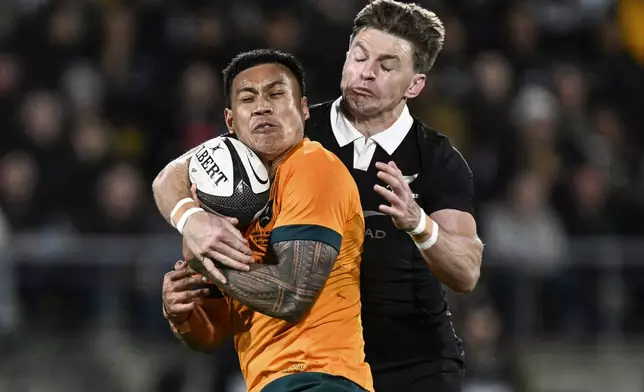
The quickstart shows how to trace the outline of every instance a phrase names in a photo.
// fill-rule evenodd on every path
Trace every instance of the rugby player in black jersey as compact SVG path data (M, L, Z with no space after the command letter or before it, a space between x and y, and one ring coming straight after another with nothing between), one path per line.
M427 127L410 114L406 102L422 92L427 75L443 45L445 32L442 22L435 14L419 6L388 0L376 0L367 5L356 17L341 80L341 97L334 101L311 106L305 135L337 155L350 170L359 188L365 217L366 229L361 275L361 296L366 358L372 368L375 390L379 392L445 392L460 391L464 372L464 355L461 343L454 330L442 284L461 294L473 290L479 278L483 246L478 237L473 212L473 191L472 174L466 162L446 137ZM230 268L236 268L247 249L229 222L213 215L199 213L189 217L182 232L194 247L193 253L206 256ZM177 202L190 196L187 158L185 154L167 166L154 182L155 199L162 214L167 220Z

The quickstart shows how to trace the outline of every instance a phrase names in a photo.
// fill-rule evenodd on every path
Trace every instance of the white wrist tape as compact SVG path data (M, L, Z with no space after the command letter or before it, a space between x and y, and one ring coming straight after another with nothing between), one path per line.
M185 225L188 218L195 213L204 211L204 209L199 207L194 207L189 209L181 216L182 217L178 220L176 228L179 232L179 233L183 234L183 229Z
M420 219L418 225L413 230L406 232L410 235L414 236L423 233L426 227L426 214L422 208L420 210Z
M439 228L438 224L434 221L432 221L432 233L429 239L421 243L415 242L416 245L418 249L422 251L430 248L435 245L438 239Z
M190 202L194 202L194 200L190 198L184 198L177 202L176 206L173 209L170 215L170 221L173 226L176 227L174 221L174 215L178 212L181 207Z

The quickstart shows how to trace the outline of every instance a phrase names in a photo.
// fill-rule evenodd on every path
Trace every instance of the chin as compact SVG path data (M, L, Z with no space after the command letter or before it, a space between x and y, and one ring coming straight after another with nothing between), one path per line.
M355 115L369 116L375 114L379 112L379 108L378 104L374 100L362 97L357 98L352 97L347 99L348 106Z
M279 146L269 145L271 146L262 146L255 151L261 159L267 162L270 162L278 158L282 155L289 149Z

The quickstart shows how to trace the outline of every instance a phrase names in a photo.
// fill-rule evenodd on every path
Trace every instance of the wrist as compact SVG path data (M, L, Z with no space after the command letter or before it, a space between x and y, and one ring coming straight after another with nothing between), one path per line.
M427 217L427 216L423 209L419 206L420 212L419 216L420 215L419 221L416 226L416 227L410 230L405 231L413 237L415 236L422 235L425 231L427 227L426 223Z
M189 198L184 198L178 202L172 211L170 217L170 221L173 227L175 227L178 231L182 235L187 221L189 217L196 213L204 211L197 202Z
M428 216L425 216L426 223L425 228L421 234L416 235L412 235L412 239L419 250L423 251L430 248L434 246L438 240L439 228L438 224Z
M181 314L180 315L172 314L168 311L165 305L165 302L162 302L162 306L164 318L165 318L172 324L176 326L179 326L185 324L189 319L192 312L192 311Z

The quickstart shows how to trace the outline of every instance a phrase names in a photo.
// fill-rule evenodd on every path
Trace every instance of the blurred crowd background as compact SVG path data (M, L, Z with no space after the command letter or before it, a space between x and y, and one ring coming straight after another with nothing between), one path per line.
M127 1L8 0L0 2L0 319L0 390L64 392L89 391L220 392L241 390L234 351L229 346L212 356L191 352L174 339L161 315L160 279L180 255L180 239L158 215L151 194L151 181L167 162L198 143L225 132L220 71L237 52L266 46L297 53L308 72L310 103L336 99L354 14L367 3L361 0ZM474 294L450 297L458 334L464 339L468 364L467 392L520 392L644 391L642 338L644 323L644 0L426 0L417 2L435 11L445 22L448 37L423 95L410 104L413 114L451 138L468 161L475 176L478 224L486 249L481 281Z

